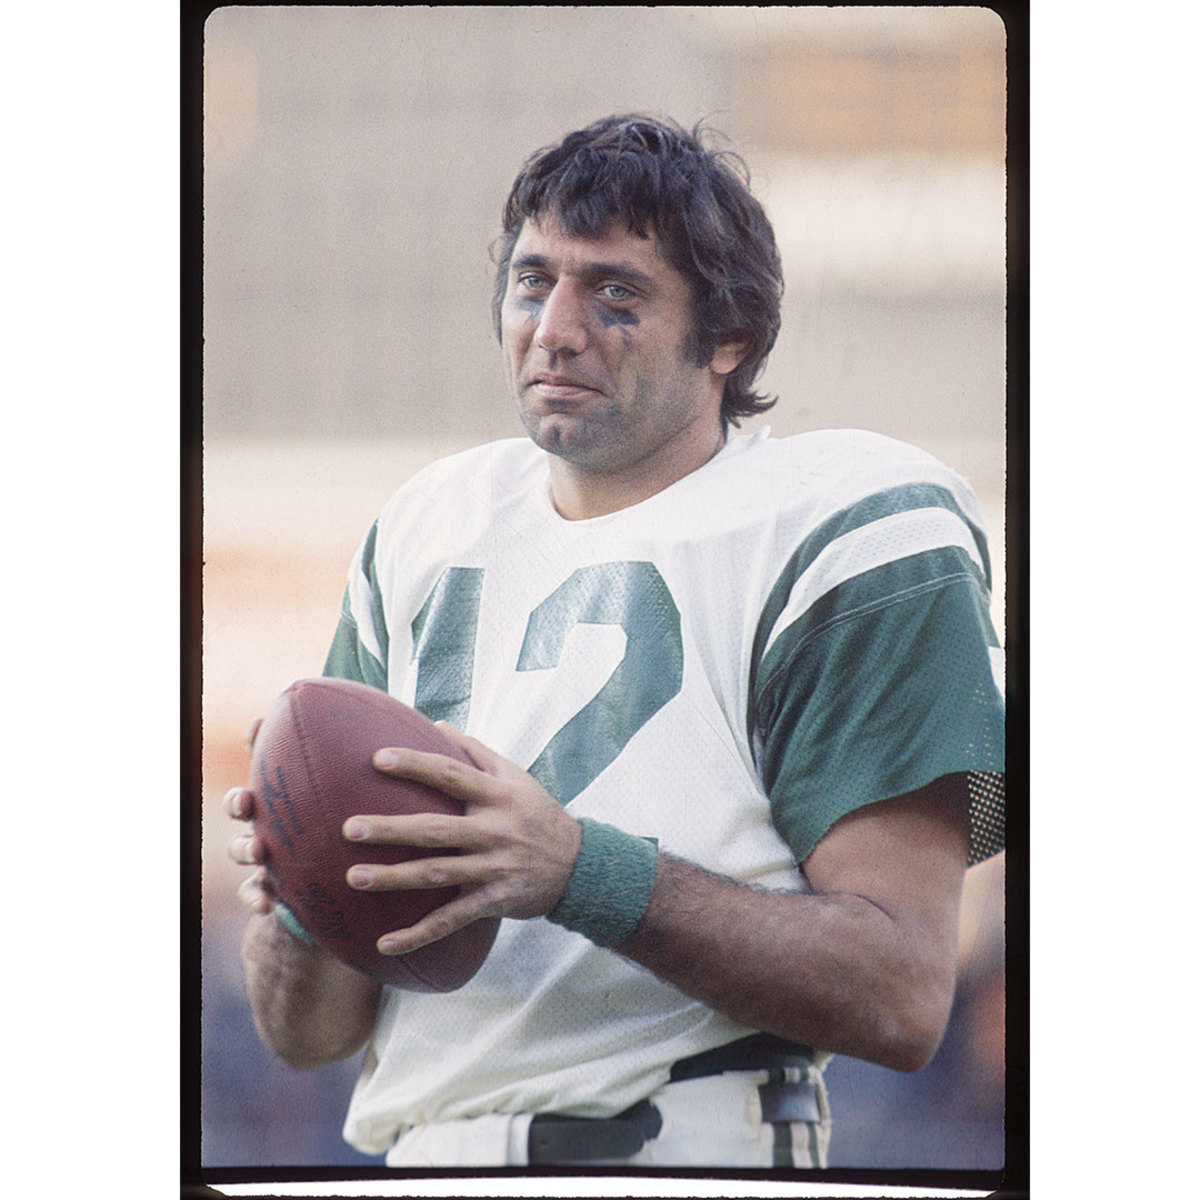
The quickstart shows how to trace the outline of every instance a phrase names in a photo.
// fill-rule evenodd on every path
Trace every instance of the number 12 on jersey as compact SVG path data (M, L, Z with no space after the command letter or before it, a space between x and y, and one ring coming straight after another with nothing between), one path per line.
M529 615L517 664L518 672L558 669L569 632L578 624L617 625L626 633L625 654L596 694L551 737L528 771L565 806L615 760L638 730L682 689L683 649L679 611L662 576L652 562L617 561L578 568ZM430 717L464 728L469 715L484 577L484 568L446 567L412 624L413 660L418 663L414 706Z

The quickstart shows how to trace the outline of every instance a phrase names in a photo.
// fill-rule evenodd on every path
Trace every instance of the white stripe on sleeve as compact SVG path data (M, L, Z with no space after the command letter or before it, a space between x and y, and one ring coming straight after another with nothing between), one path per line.
M984 568L978 548L969 528L959 516L943 508L931 507L892 514L850 531L831 541L796 581L786 605L774 625L763 653L765 657L781 634L815 602L834 588L852 578L880 566L920 552L954 546L964 549L982 572Z

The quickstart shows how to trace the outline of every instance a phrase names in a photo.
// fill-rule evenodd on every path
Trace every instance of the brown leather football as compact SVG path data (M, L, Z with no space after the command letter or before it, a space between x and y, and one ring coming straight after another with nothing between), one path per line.
M341 835L345 819L357 814L462 813L462 804L425 785L384 775L371 765L373 753L384 746L400 746L467 759L430 719L381 690L345 680L320 678L296 681L275 700L259 728L253 750L250 785L255 795L254 829L266 846L265 865L275 892L313 939L337 958L382 983L409 990L443 992L461 987L479 970L495 939L500 920L482 919L451 935L403 956L382 956L375 945L381 934L412 925L456 894L456 888L363 893L348 886L345 875L352 865L365 861L391 864L431 854L428 850L352 843Z

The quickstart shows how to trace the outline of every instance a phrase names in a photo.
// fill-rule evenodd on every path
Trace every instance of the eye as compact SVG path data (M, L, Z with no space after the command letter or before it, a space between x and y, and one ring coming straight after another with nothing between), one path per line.
M615 283L610 283L603 286L600 290L606 300L616 303L624 303L634 298L634 293L628 288L623 285Z
M532 291L542 290L549 285L544 276L536 272L523 271L516 278L517 286L525 290Z

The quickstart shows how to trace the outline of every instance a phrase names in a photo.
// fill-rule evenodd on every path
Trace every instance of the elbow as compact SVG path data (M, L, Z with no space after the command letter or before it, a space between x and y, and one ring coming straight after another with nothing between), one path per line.
M901 1073L912 1073L928 1065L938 1050L947 1028L954 989L952 981L928 979L905 988L897 989L877 1011L873 1024L872 1051L867 1057L878 1064Z
M277 1058L290 1068L300 1071L311 1071L330 1064L348 1056L340 1054L330 1054L324 1049L316 1051L308 1047L289 1046L271 1047Z
M940 1044L944 1030L944 1026L935 1029L928 1027L906 1029L893 1036L886 1044L882 1044L874 1060L881 1065L901 1073L913 1073L928 1065L934 1056Z
M304 1031L289 1027L285 1029L271 1028L266 1023L255 1019L260 1038L268 1050L288 1067L301 1071L310 1071L346 1059L362 1049L369 1037L370 1029L349 1031L340 1038L326 1036L306 1037Z
M790 1022L762 1025L768 1031L800 1044L816 1044L835 1054L844 1054L902 1073L913 1073L928 1065L938 1050L948 1024L949 998L939 991L931 991L922 996L902 995L892 988L886 993L870 997L861 993L853 1007L853 1017L848 1020L845 1007L838 1015L830 1014L825 1032L814 1039L811 1026Z

